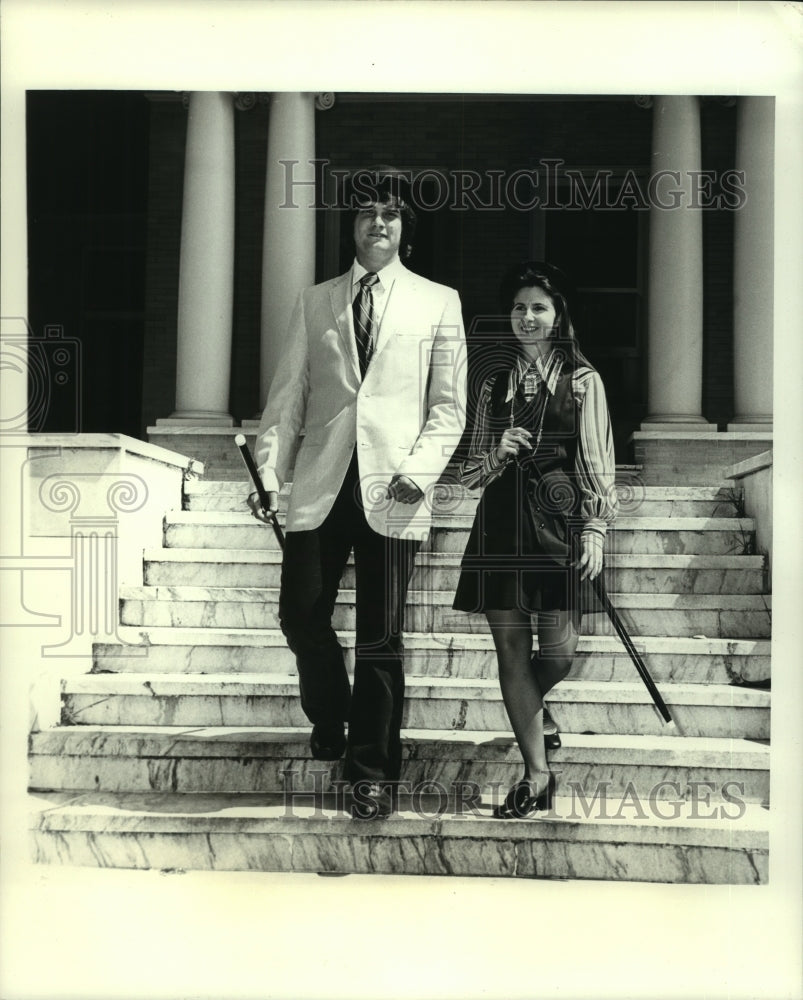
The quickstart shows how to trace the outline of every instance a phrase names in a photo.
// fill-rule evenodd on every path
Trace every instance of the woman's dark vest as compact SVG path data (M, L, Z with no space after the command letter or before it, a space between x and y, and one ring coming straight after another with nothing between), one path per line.
M542 388L533 400L527 402L520 384L512 400L505 400L509 384L509 370L500 372L493 384L490 397L490 429L497 439L510 426L523 427L531 432L535 449L545 392L547 397L540 442L534 455L522 450L519 460L510 463L501 477L490 484L483 495L485 540L491 551L508 552L540 551L562 560L568 556L572 533L582 527L577 517L581 496L574 475L574 464L578 444L580 413L573 396L571 371L559 376L554 395Z
M579 435L580 413L572 394L572 372L565 372L558 377L554 395L547 392L547 404L544 416L541 441L532 463L541 474L556 468L573 469ZM496 376L490 393L491 431L500 437L505 428L512 426L524 427L533 434L532 442L535 446L540 413L540 404L545 388L529 403L525 398L521 383L512 400L505 401L509 384L509 371L502 371ZM511 408L514 412L511 424Z

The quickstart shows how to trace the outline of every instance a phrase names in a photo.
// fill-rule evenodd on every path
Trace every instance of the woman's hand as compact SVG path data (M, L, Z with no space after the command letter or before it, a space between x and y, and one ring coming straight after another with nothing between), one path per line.
M603 566L603 551L604 539L596 532L588 531L581 535L581 555L576 565L581 571L581 579L595 579L601 571Z
M273 516L278 510L278 493L274 491L270 491L267 493L269 506L269 516L266 515L262 508L258 493L254 492L250 494L247 500L247 504L253 516L258 520L264 523L270 524Z
M514 457L518 455L520 448L531 449L531 433L524 428L516 427L505 429L501 439L500 443L496 449L496 457L498 461L503 462L510 456Z

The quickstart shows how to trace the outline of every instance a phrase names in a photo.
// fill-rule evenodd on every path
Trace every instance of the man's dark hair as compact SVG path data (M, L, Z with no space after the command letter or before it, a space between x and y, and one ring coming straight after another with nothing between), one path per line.
M346 203L350 212L350 222L352 227L357 214L361 209L377 203L395 205L399 209L402 227L399 256L403 261L411 256L417 219L410 201L411 172L399 170L393 167L382 165L355 170L349 177L346 193Z

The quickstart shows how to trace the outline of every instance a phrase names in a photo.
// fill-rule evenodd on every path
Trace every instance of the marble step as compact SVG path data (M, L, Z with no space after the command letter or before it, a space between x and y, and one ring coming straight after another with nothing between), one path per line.
M295 677L284 675L230 675L87 674L61 680L62 725L181 726L306 726ZM665 726L640 679L627 682L564 681L549 694L550 711L562 732L758 739L769 740L770 691L732 686L667 684L661 690L677 728ZM497 731L509 728L498 682L491 679L407 678L403 727L414 729Z
M93 649L93 672L208 673L295 673L295 659L279 629L147 628L120 627L121 643L96 643ZM762 684L770 679L770 642L766 640L736 640L640 636L635 642L657 683ZM496 659L491 634L454 633L442 636L411 632L405 635L405 672L410 676L497 678ZM630 681L635 675L633 665L618 636L584 636L580 640L570 676L573 680ZM350 670L353 666L354 631L343 631L339 636Z
M230 870L580 879L695 884L765 884L768 879L769 812L758 805L746 804L744 812L689 803L677 815L664 804L647 807L627 796L618 802L609 799L588 811L573 797L557 796L552 812L524 822L501 822L490 817L491 802L441 804L410 796L399 813L382 822L355 822L344 816L342 797L323 797L307 806L297 804L289 811L281 797L227 795L189 796L161 793L134 796L90 793L79 797L60 793L32 797L31 850L35 863L160 870Z
M770 597L762 595L610 594L631 635L702 636L714 638L770 638ZM277 588L135 587L120 587L120 619L122 625L243 628L278 628L278 592ZM484 615L451 610L453 595L446 591L409 591L405 615L405 630L412 632L438 633L451 632L487 632L487 622ZM340 592L333 616L335 629L355 628L354 591L344 588ZM584 615L582 626L583 634L613 634L611 623L604 614Z
M30 789L35 791L180 792L185 793L232 792L245 793L326 790L332 782L344 781L342 760L329 765L310 759L307 729L275 728L251 729L216 727L177 731L170 727L78 726L33 733L30 739ZM631 787L640 798L688 801L707 785L711 800L723 805L730 796L746 802L769 802L769 747L746 740L628 736L589 736L566 734L561 748L550 753L550 765L561 785L593 794L624 796ZM453 793L458 783L475 782L486 796L500 786L506 789L522 776L522 762L517 746L509 732L404 731L402 780L416 786L435 781L444 795Z
M606 558L607 587L620 593L678 593L759 594L765 591L764 559L760 556L682 555L621 555L615 552ZM147 549L144 554L144 584L154 586L279 587L282 553L278 550L177 549ZM420 590L433 589L455 592L460 571L461 554L447 552L426 552L419 554L410 587ZM349 559L342 582L347 589L355 586L353 559Z
M610 532L606 547L608 554L695 554L732 555L747 554L753 545L754 521L748 518L622 517L617 519L616 528ZM164 517L164 544L171 548L276 549L277 545L274 533L268 525L257 521L248 513L205 512L201 511L170 511ZM437 515L426 546L430 551L463 553L472 521L470 515Z
M717 487L678 487L644 486L636 473L620 471L616 479L620 516L671 517L736 517L740 511L741 498L738 492ZM191 511L243 512L246 499L253 488L251 481L244 477L228 482L191 481L185 484L185 509ZM441 487L433 497L433 506L436 510L458 514L473 514L480 494L457 487ZM291 484L286 484L279 495L280 513L285 513Z

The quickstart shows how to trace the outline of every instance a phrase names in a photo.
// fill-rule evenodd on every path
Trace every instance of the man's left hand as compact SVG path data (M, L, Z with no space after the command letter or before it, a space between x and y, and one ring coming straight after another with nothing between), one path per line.
M395 474L391 480L387 488L386 497L401 503L411 504L419 501L423 496L423 491L405 475Z

